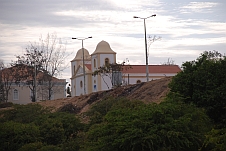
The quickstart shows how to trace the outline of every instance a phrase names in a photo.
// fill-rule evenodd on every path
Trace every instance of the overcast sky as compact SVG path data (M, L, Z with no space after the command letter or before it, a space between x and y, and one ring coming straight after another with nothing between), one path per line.
M161 40L156 41L149 47L149 64L161 64L165 62L171 57L180 67L183 62L196 59L202 52L207 51L216 50L223 54L226 53L226 0L198 0L194 1L188 0L112 0L0 0L0 57L6 64L15 59L15 55L19 55L23 54L29 42L37 42L41 34L44 38L48 33L56 32L58 36L67 47L67 53L71 54L66 61L68 63L75 57L76 53L81 47L81 41L70 39L73 37L85 37L92 36L93 38L84 41L84 46L90 53L94 52L97 44L102 40L107 41L115 52L117 52L117 62L121 62L127 58L131 64L145 64L144 26L143 20L134 18L132 16L147 17L154 14L158 16L146 19L147 36L160 36ZM63 73L61 78L70 78L70 67Z

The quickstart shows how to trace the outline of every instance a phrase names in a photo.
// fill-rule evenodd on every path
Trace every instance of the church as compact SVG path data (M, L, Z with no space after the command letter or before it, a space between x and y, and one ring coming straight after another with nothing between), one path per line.
M79 96L81 95L99 91L107 90L112 88L112 79L107 76L103 74L94 76L93 74L98 68L103 66L109 63L111 64L116 63L116 52L112 50L108 42L102 41L97 44L95 51L90 55L88 50L84 48L79 49L75 57L71 62L71 96ZM122 85L134 84L147 81L146 76L146 65L128 65L131 67L126 70L122 70L120 74L121 80ZM149 77L149 81L158 79L166 77L170 77L175 76L181 70L178 65L148 65ZM84 60L83 58L84 55Z

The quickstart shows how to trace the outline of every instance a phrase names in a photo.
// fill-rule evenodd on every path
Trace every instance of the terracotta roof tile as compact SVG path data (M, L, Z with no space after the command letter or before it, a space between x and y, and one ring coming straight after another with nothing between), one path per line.
M20 65L20 67L15 66L3 69L1 72L10 72L10 74L14 74L14 72L16 72L20 74L18 75L16 76L20 76L19 75L22 77L23 73L25 75L28 70L29 67L25 65ZM55 77L52 77L52 81L57 82L66 82L66 80L64 79L59 79ZM43 78L44 73L40 71L38 71L37 76L37 80L39 80ZM22 81L25 82L27 80L32 80L32 77L30 76L25 78L28 78L26 79L21 80L22 83ZM13 79L14 82L14 78L13 76L8 77L12 79ZM29 69L32 70L34 69Z
M149 68L149 73L177 73L181 71L181 70L178 65L150 65L148 66ZM146 65L129 65L132 67L130 68L121 72L125 73L146 73Z
M91 64L85 64L86 67L90 70L91 70Z

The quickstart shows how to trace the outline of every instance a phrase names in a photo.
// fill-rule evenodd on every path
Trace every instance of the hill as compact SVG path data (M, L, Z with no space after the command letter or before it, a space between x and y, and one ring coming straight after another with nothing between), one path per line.
M124 97L128 98L132 100L140 100L146 103L149 103L154 102L159 103L166 95L169 91L168 85L172 78L170 77L166 77L161 79L147 82L143 82L138 84L124 86L122 87L118 87L110 90L91 93L91 94L72 97L62 99L43 101L44 102L39 102L40 105L48 107L53 107L54 111L59 110L64 111L66 110L77 114L86 112L90 107L93 104L107 97Z

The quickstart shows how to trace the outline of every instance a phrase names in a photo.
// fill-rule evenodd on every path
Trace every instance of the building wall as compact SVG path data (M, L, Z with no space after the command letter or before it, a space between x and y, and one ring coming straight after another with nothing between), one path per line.
M146 73L125 73L127 74L123 74L123 79L125 84L136 84L139 79L140 81L141 82L145 82L147 81L146 74ZM166 77L171 77L176 75L177 74L160 73L150 74L149 72L149 81L159 79ZM129 74L129 76L127 75Z
M101 80L101 90L107 90L112 88L111 79L110 80L109 76L102 75ZM105 81L105 82L104 83L104 81Z
M109 59L109 63L115 63L115 54L100 54L100 66L106 65L105 64L105 58L108 58Z
M79 95L84 94L84 87L83 83L84 85L83 81L84 83L84 79L83 75L76 77L75 82L76 83L75 88L75 96L81 96ZM82 80L82 85L81 83Z
M32 92L28 86L22 86L12 85L11 88L10 92L9 90L8 102L11 102L17 104L27 104L32 102L31 100ZM53 94L51 99L65 98L66 96L66 90L65 88L66 82L64 86L64 84L57 85L53 87ZM37 86L37 101L43 100L47 100L47 89L43 90L41 86ZM14 91L15 89L18 90L18 99L14 99Z
M11 88L8 98L8 102L11 102L17 104L24 104L31 103L30 91L29 87L25 86L19 86L21 87L13 85ZM18 99L15 100L13 97L14 93L13 91L16 90L14 89L18 90Z

